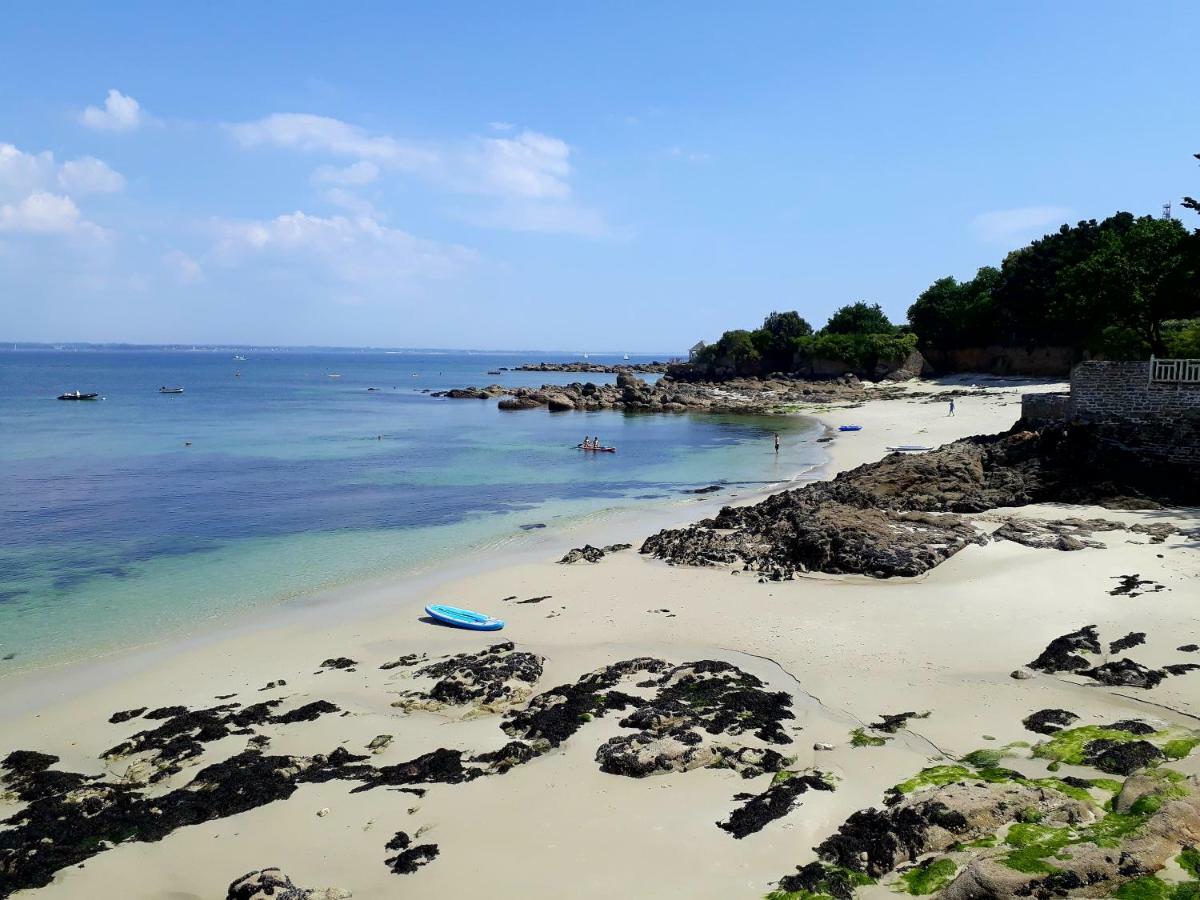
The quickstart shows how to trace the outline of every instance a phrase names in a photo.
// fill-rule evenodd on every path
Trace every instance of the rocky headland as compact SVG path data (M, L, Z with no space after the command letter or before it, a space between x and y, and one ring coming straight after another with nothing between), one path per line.
M1104 452L1083 425L1035 430L1016 429L1004 434L966 438L922 454L895 453L824 481L774 495L752 506L723 508L717 516L686 528L664 530L646 540L640 552L678 564L711 566L734 565L778 581L807 571L887 577L920 575L971 544L983 544L992 538L1063 550L1103 546L1089 537L1094 531L1124 528L1120 523L1101 521L1005 523L993 536L976 526L974 515L1000 507L1018 507L1036 503L1090 503L1118 508L1155 507L1160 500L1185 500L1175 494L1185 487L1145 467L1128 466L1122 457ZM1166 524L1158 541L1176 529Z
M533 364L525 364L514 367L512 371L535 372L561 372L595 374L614 374L622 372L630 372L646 374L654 374L665 373L674 364L656 361L645 363L632 363L624 362L618 365L607 365L589 362L576 361L578 362L552 363L544 362Z
M550 412L615 410L654 412L770 413L799 405L851 404L898 395L901 389L894 386L866 386L852 375L834 380L810 381L787 378L742 378L719 382L683 382L665 376L652 384L626 370L620 370L614 384L576 382L564 385L545 384L538 388L523 387L515 388L496 384L437 392L431 395L451 399L499 399L498 408L511 411L546 407Z

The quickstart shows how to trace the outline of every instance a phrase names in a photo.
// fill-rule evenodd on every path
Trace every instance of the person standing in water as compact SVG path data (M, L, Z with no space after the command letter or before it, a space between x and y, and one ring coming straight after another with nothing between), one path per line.
M780 449L780 440L779 435L776 431L774 434L774 449L776 454L778 454Z
M949 409L948 416L955 416L955 401L953 397L949 401Z

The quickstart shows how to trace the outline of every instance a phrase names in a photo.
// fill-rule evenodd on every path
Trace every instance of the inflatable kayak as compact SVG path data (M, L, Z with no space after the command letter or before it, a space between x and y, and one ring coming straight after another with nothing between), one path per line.
M616 453L616 447L584 447L578 444L577 449L587 452L597 452Z
M436 620L445 624L465 629L483 631L496 631L504 627L504 621L473 611L440 604L434 604L425 606L426 613Z
M908 452L927 451L932 449L931 447L919 445L899 445L897 446L890 446L885 449L894 452Z
M861 425L844 425L839 427L839 431L846 432L851 432L863 430Z

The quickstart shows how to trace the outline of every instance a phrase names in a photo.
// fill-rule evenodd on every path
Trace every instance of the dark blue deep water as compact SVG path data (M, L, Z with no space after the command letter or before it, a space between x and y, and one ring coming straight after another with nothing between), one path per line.
M500 412L493 401L435 399L422 392L490 382L518 385L585 380L578 376L511 372L489 377L488 370L563 356L529 354L243 351L246 361L233 360L233 351L30 351L0 351L0 655L18 654L0 665L0 676L20 665L153 638L202 617L210 619L359 578L434 564L472 547L520 540L522 525L564 521L605 510L678 500L682 490L711 482L780 480L819 462L816 424L806 419L604 413ZM584 454L572 449L587 434L619 447L615 455ZM97 402L60 402L55 396L72 389L102 394ZM768 440L772 430L785 431L785 452L777 459ZM159 395L159 385L182 385L183 395Z

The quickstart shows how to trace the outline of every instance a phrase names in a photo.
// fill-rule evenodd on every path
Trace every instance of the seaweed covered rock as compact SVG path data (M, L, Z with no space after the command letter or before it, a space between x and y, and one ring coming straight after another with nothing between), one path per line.
M1091 663L1081 653L1098 654L1102 652L1097 629L1095 625L1088 625L1074 632L1055 638L1037 658L1028 664L1030 668L1050 674L1068 671L1076 671L1087 668Z
M1124 686L1150 689L1158 685L1167 676L1163 671L1149 668L1128 658L1122 658L1095 667L1083 670L1078 673L1108 686Z
M469 706L471 712L495 712L524 700L542 675L544 660L535 654L516 650L513 642L503 642L474 653L460 653L417 668L413 674L417 677L438 679L429 691L407 691L392 705L399 708L437 710L449 707Z
M952 846L991 835L1023 809L1045 821L1086 821L1094 814L1089 805L1059 792L1005 780L996 782L960 781L937 786L933 791L919 791L905 796L884 810L869 809L853 813L837 832L818 846L817 851L821 860L878 878L927 853L944 851Z
M268 868L248 873L232 882L227 890L226 900L345 900L352 896L351 892L339 888L311 889L297 887L287 875L277 868Z

